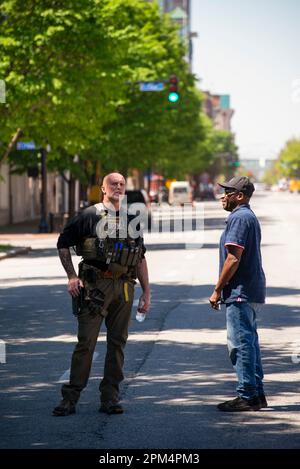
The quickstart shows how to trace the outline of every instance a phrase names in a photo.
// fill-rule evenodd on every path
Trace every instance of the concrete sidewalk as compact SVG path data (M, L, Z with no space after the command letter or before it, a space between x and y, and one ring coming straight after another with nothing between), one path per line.
M40 220L38 219L34 219L36 220L30 220L18 223L8 224L9 225L0 226L0 236L5 235L36 234L38 234Z
M32 220L30 221L24 222L0 227L0 244L4 245L8 244L14 246L15 249L9 251L0 257L3 259L9 257L13 257L20 254L21 255L32 249L41 249L56 248L56 241L58 237L58 233L38 233L39 220Z
M8 249L4 252L1 252L1 249L0 252L0 261L5 259L8 258L14 257L20 255L27 254L31 249L31 247L13 247L15 248ZM1 248L1 243L0 246Z

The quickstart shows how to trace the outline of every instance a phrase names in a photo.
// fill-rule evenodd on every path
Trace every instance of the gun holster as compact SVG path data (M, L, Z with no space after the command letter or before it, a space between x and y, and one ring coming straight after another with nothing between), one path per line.
M78 316L80 313L81 309L83 305L85 293L83 287L79 287L79 291L80 291L79 295L75 297L72 296L72 311L75 316Z

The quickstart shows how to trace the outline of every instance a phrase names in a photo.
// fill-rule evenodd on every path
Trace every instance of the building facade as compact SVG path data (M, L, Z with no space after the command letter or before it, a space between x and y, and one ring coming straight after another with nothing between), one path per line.
M272 168L274 164L274 160L272 159L260 158L255 159L245 158L240 160L241 166L241 167L245 173L246 172L248 176L253 178L254 180L259 182L262 181L266 171Z
M217 130L223 130L231 132L231 120L234 114L234 110L230 107L230 95L220 95L212 94L208 91L205 91L204 94L203 109L207 116L213 121L214 125Z
M179 34L182 39L186 45L187 49L187 54L185 58L189 64L190 70L192 66L192 37L195 37L191 32L191 0L159 0L158 2L163 12L169 14L173 22L179 26ZM152 0L146 0L149 1L154 1Z
M0 226L32 220L39 220L41 213L41 176L36 178L30 177L26 174L18 175L14 174L10 174L8 165L3 162L0 166ZM51 213L56 214L63 214L68 212L68 201L69 190L67 182L61 176L54 173L48 173L47 178L47 214ZM75 193L75 210L79 209L79 182L76 180ZM68 170L65 177L69 177Z

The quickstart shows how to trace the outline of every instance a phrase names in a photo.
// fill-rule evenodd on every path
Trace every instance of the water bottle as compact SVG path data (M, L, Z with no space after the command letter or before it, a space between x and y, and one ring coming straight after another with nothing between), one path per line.
M138 322L142 322L144 321L146 317L146 313L144 308L145 304L145 300L141 297L139 303L136 314L136 319Z
M142 312L137 311L136 316L136 320L139 322L143 322L145 320L146 316L146 314L144 313L140 313Z

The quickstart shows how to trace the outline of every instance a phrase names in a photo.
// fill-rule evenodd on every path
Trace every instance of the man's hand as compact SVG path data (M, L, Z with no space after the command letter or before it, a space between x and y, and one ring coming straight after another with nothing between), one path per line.
M137 276L142 288L143 292L139 300L138 308L138 312L145 314L149 311L151 298L151 294L149 285L149 281L147 263L145 258L144 258L138 263L137 270Z
M143 292L139 300L138 309L137 307L138 312L145 314L149 311L151 303L151 296L150 291L148 292Z
M75 297L79 295L79 286L83 287L84 286L82 282L78 277L74 268L69 248L60 248L62 249L58 249L60 259L68 277L68 292L72 295L70 296Z
M214 291L210 298L209 299L210 305L213 309L218 310L219 310L220 300L221 294L215 290Z
M76 276L74 276L70 278L68 282L68 292L72 295L70 296L75 297L79 295L80 294L79 287L84 287L82 280Z

